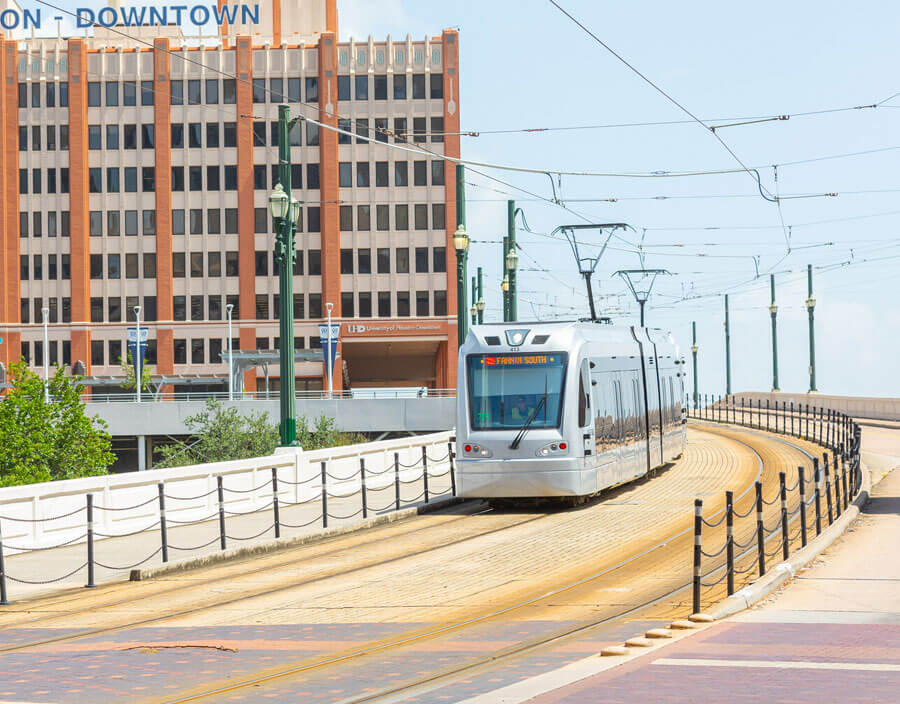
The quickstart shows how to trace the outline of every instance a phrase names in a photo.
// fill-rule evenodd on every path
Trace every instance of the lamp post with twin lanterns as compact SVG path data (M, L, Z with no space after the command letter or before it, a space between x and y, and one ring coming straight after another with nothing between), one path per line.
M294 243L294 235L300 212L300 202L291 196L291 159L289 137L290 131L301 118L289 119L289 106L279 104L278 113L279 180L269 198L270 209L274 220L275 237L275 258L279 265L279 333L280 417L279 432L282 447L296 445L294 350L293 346L294 332L293 316L293 273L296 254Z
M466 275L466 263L469 240L464 223L460 223L453 237L453 241L457 259L457 308L458 342L460 346L464 343L467 330L466 321L467 306L465 281Z
M519 258L515 250L515 244L512 242L510 248L505 257L507 273L507 286L506 290L508 298L508 321L515 322L517 318L516 272L518 264Z
M477 302L475 303L477 310L478 323L481 324L484 322L484 316L485 302L483 297L482 282L482 267L477 267Z

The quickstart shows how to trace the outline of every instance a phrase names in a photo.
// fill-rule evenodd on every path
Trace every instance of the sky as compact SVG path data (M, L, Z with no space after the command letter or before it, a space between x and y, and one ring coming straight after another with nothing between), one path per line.
M779 387L800 395L809 388L806 265L814 265L817 381L819 392L863 396L900 396L896 350L900 341L900 227L900 135L900 83L899 4L866 0L858 2L760 0L751 4L664 1L556 0L609 47L605 48L547 0L338 0L340 40L435 35L449 26L460 30L460 108L463 132L463 159L539 170L622 174L738 170L734 173L670 177L562 176L553 180L560 203L554 203L549 176L483 168L467 173L467 229L472 239L468 269L485 268L486 321L500 319L501 238L506 232L506 199L514 198L535 234L519 231L519 319L573 318L589 314L583 284L567 244L548 235L560 225L590 222L625 222L634 228L611 240L597 267L593 285L600 310L622 324L636 323L638 308L615 271L645 266L672 272L658 279L647 306L647 324L671 330L689 360L692 322L697 324L700 393L725 392L724 293L729 293L733 391L770 390L773 384L769 273L776 274ZM599 253L599 234L580 233L587 253ZM775 203L762 197L756 178L741 167L757 168L764 194L783 196ZM63 7L99 7L102 2L58 0ZM692 119L687 110L707 125L732 125L713 131ZM547 128L594 128L525 132L521 129ZM752 121L777 115L788 119Z

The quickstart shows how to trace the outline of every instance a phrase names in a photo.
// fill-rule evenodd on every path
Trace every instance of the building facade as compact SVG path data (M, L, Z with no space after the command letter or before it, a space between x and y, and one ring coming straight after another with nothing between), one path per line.
M458 33L452 29L425 40L337 42L337 0L276 0L258 5L258 22L221 26L216 37L186 37L178 26L93 28L86 37L25 39L9 32L0 42L0 239L2 243L0 309L0 363L25 358L38 369L47 355L51 364L82 364L88 375L118 375L136 305L150 333L147 360L156 374L227 376L227 306L233 306L233 350L278 349L278 272L268 197L278 180L277 105L287 102L292 113L344 130L342 134L301 119L290 134L293 194L302 204L294 272L295 350L319 350L318 327L331 303L333 320L344 323L333 385L453 387L456 374L456 261L451 237L456 228L454 164L441 157L459 155ZM324 364L302 361L296 365L298 389L323 387ZM243 376L247 391L262 386L262 369L250 369ZM44 350L42 308L49 308L49 347Z

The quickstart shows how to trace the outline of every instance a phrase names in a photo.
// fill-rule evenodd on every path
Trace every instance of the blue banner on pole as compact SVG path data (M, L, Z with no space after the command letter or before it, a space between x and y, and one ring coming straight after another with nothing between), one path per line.
M329 371L333 370L335 360L337 351L337 346L340 335L341 323L331 323L331 351L330 355L331 367ZM320 341L323 357L323 361L327 366L329 361L328 344L328 324L319 324Z
M132 327L127 329L128 337L128 350L131 354L135 375L136 384L139 384L142 377L142 372L144 360L146 352L149 329L144 327L140 328L140 339L138 344L138 329Z

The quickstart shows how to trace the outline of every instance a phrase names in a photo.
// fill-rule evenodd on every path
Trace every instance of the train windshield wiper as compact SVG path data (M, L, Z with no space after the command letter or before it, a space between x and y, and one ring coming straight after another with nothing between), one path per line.
M546 402L547 398L546 392L519 430L515 438L509 446L510 449L517 449L521 441L524 437L533 421Z

